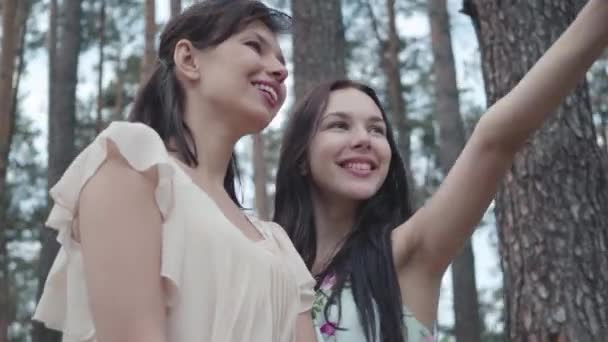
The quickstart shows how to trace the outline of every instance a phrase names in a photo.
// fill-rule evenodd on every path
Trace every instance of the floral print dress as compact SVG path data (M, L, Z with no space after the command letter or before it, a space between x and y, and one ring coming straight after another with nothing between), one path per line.
M315 300L312 309L313 320L318 342L366 342L364 331L359 321L358 314L350 288L346 285L342 292L340 300L341 306L341 320L337 323L339 310L336 305L332 305L328 310L327 320L324 313L324 309L331 293L331 290L335 284L335 276L330 276L325 279L316 293ZM415 318L411 312L405 307L403 307L404 316L403 319L404 333L406 333L406 342L436 342L436 327L435 325L432 332ZM379 341L378 336L374 341Z

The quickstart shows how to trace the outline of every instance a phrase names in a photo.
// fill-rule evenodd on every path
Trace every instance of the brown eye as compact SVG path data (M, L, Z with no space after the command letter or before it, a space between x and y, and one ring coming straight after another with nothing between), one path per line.
M328 128L333 129L338 129L343 130L348 129L348 125L346 122L336 121L331 123L328 126Z
M372 133L384 136L386 133L386 131L384 127L382 126L372 126L370 129L370 130Z
M244 44L246 45L253 49L256 53L260 54L262 51L262 47L260 43L256 41L249 41Z

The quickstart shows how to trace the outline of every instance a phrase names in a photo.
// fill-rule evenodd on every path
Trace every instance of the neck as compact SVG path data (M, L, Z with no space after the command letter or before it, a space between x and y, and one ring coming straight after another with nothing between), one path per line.
M312 190L312 197L316 238L317 253L313 268L313 273L319 273L330 263L336 252L340 249L342 244L347 236L353 229L356 211L358 206L357 202L329 196L325 196L314 190Z
M209 104L199 102L195 103L187 101L184 116L185 121L191 131L194 145L196 149L198 166L192 169L193 174L208 186L215 188L220 187L223 189L224 178L229 165L236 142L241 138L242 134L237 133L224 118L226 114ZM194 96L187 96L188 99Z

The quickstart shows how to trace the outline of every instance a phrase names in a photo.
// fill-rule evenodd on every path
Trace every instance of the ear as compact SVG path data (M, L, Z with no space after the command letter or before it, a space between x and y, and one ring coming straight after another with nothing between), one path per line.
M173 58L175 63L175 68L177 75L183 77L187 80L192 81L197 81L200 77L200 66L196 57L201 52L195 48L189 40L185 39L180 39L177 43L174 50L174 54Z

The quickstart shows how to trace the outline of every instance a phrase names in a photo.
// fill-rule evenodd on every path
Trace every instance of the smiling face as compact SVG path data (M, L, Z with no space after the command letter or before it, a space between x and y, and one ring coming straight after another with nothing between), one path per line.
M375 194L381 186L386 178L391 160L391 150L386 136L387 128L381 111L373 100L366 94L354 88L345 88L332 91L325 110L320 116L317 130L310 142L307 157L311 180L316 191L325 197L353 200L366 200Z
M287 72L282 53L275 34L260 21L255 21L246 26L243 30L233 35L218 45L195 53L200 73L197 92L200 100L209 104L226 119L239 126L246 133L258 131L267 126L283 104L286 94L284 81L287 76Z

